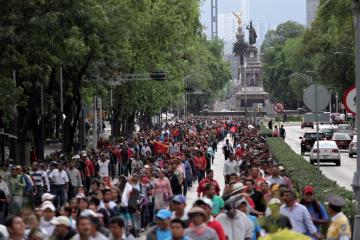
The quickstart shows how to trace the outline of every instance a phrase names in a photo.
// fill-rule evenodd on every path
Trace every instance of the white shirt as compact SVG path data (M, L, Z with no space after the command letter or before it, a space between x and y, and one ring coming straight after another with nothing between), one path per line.
M61 172L57 169L55 169L50 173L49 178L53 180L55 185L64 185L64 184L69 182L68 176L65 170L62 170Z
M108 160L103 161L99 160L98 162L99 170L99 175L101 178L105 177L109 177L109 166L110 160L106 159Z
M231 160L226 160L224 164L223 175L225 176L230 175L234 173L238 174L239 172L239 166L237 161L235 160L229 161Z
M289 207L285 204L281 206L280 210L280 214L281 214L288 217L290 221L292 226L292 230L301 233L305 233L310 232L308 233L313 234L317 232L317 230L312 221L311 216L308 211L306 207L298 203L296 203L291 207Z
M254 226L245 213L242 212L238 210L236 210L236 214L234 218L230 218L225 214L227 213L220 213L215 219L219 221L223 227L224 229L225 234L228 238L228 240L243 240L246 238L252 239L253 230L253 226Z

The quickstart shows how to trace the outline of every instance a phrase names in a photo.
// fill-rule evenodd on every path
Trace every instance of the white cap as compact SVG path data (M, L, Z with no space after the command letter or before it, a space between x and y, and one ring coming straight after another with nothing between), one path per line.
M212 210L213 206L213 201L212 203L211 199L205 197L197 199L195 203L197 203L201 202L205 204L211 208Z
M49 193L45 193L43 194L42 195L41 200L42 202L47 201L52 201L55 197L55 195Z
M281 201L277 198L272 198L268 203L268 205L277 204L281 205Z
M56 225L63 225L68 227L70 226L70 222L68 217L64 216L58 216L60 217L53 218L50 222L51 224Z
M87 209L83 210L80 214L80 216L85 217L98 217L97 212L96 214L93 210Z
M55 206L51 203L50 202L46 202L48 203L42 205L41 208L42 211L46 211L44 210L49 209L55 212L56 210Z
M80 159L80 155L77 154L73 156L72 159Z

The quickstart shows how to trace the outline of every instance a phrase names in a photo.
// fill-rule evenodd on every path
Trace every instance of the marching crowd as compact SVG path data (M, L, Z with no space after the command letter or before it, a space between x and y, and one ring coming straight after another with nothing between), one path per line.
M22 166L5 165L0 174L0 239L26 240L65 240L69 239L94 240L110 239L115 240L133 239L145 234L147 240L243 240L254 240L282 229L288 229L315 239L351 239L350 223L342 211L345 201L337 195L329 195L327 208L317 200L312 186L306 186L298 199L291 180L287 175L284 167L280 165L268 150L264 139L259 133L259 129L243 119L229 118L199 119L191 118L175 122L163 128L137 132L130 138L122 138L116 145L112 145L104 139L100 139L97 148L75 153L71 158L55 153L50 161L39 161L34 157L30 168ZM217 150L224 154L224 165L223 172L225 187L221 189L218 180L214 179L213 167ZM198 199L193 203L189 203L186 197L190 188L196 188Z

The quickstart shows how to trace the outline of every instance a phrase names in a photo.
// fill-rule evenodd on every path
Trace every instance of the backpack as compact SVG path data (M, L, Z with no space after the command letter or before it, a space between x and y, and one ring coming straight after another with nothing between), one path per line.
M145 199L143 195L140 191L135 188L133 188L131 192L129 197L128 204L129 211L134 212L140 209L142 209L141 208L145 201Z

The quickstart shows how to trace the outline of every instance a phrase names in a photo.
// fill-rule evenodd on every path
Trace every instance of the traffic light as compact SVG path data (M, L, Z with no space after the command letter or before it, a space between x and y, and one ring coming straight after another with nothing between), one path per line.
M152 72L150 75L151 79L157 81L165 81L167 78L166 73L161 71L157 71L159 72Z

